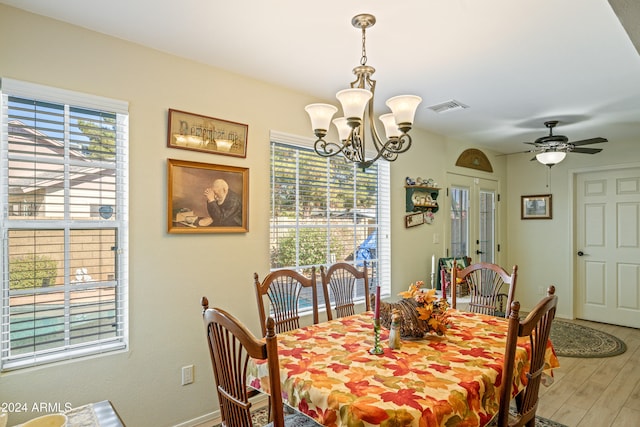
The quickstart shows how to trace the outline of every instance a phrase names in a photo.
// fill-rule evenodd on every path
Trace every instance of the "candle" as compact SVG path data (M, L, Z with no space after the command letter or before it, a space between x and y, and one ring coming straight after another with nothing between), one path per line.
M375 306L374 319L379 321L380 317L380 288L379 284L376 288Z
M433 255L432 256L431 273L434 274L436 273L435 264L435 254Z

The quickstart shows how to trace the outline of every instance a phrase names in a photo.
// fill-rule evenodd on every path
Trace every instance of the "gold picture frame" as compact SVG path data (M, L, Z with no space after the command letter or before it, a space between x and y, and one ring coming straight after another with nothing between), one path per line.
M168 216L167 229L169 233L187 234L202 233L237 233L248 232L249 169L245 168L187 161L172 159L168 159Z
M248 130L248 125L172 109L168 109L168 124L167 147L231 156L246 158Z
M521 220L530 219L552 219L552 194L543 194L541 195L531 195L521 196Z

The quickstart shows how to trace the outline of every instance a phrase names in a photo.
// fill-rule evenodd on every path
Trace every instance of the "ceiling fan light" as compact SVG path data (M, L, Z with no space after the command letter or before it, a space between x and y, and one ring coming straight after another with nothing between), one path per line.
M566 156L566 152L554 151L546 151L536 155L536 159L541 163L548 166L552 166L559 163L564 160Z

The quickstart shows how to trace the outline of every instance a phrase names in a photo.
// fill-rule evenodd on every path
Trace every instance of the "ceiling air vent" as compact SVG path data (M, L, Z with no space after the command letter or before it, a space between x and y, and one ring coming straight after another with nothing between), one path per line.
M442 113L460 109L465 109L470 107L456 100L451 100L438 104L432 105L427 108L432 110L437 113Z

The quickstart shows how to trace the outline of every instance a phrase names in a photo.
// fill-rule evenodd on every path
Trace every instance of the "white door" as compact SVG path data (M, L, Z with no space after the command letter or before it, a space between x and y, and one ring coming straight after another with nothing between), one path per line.
M576 313L578 318L633 327L640 328L640 168L622 169L576 174L576 284Z
M495 181L455 174L448 174L448 191L447 195L448 209L450 213L448 257L470 256L473 262L487 262L492 263L496 262L497 241L496 232L496 207L498 187L497 181Z

